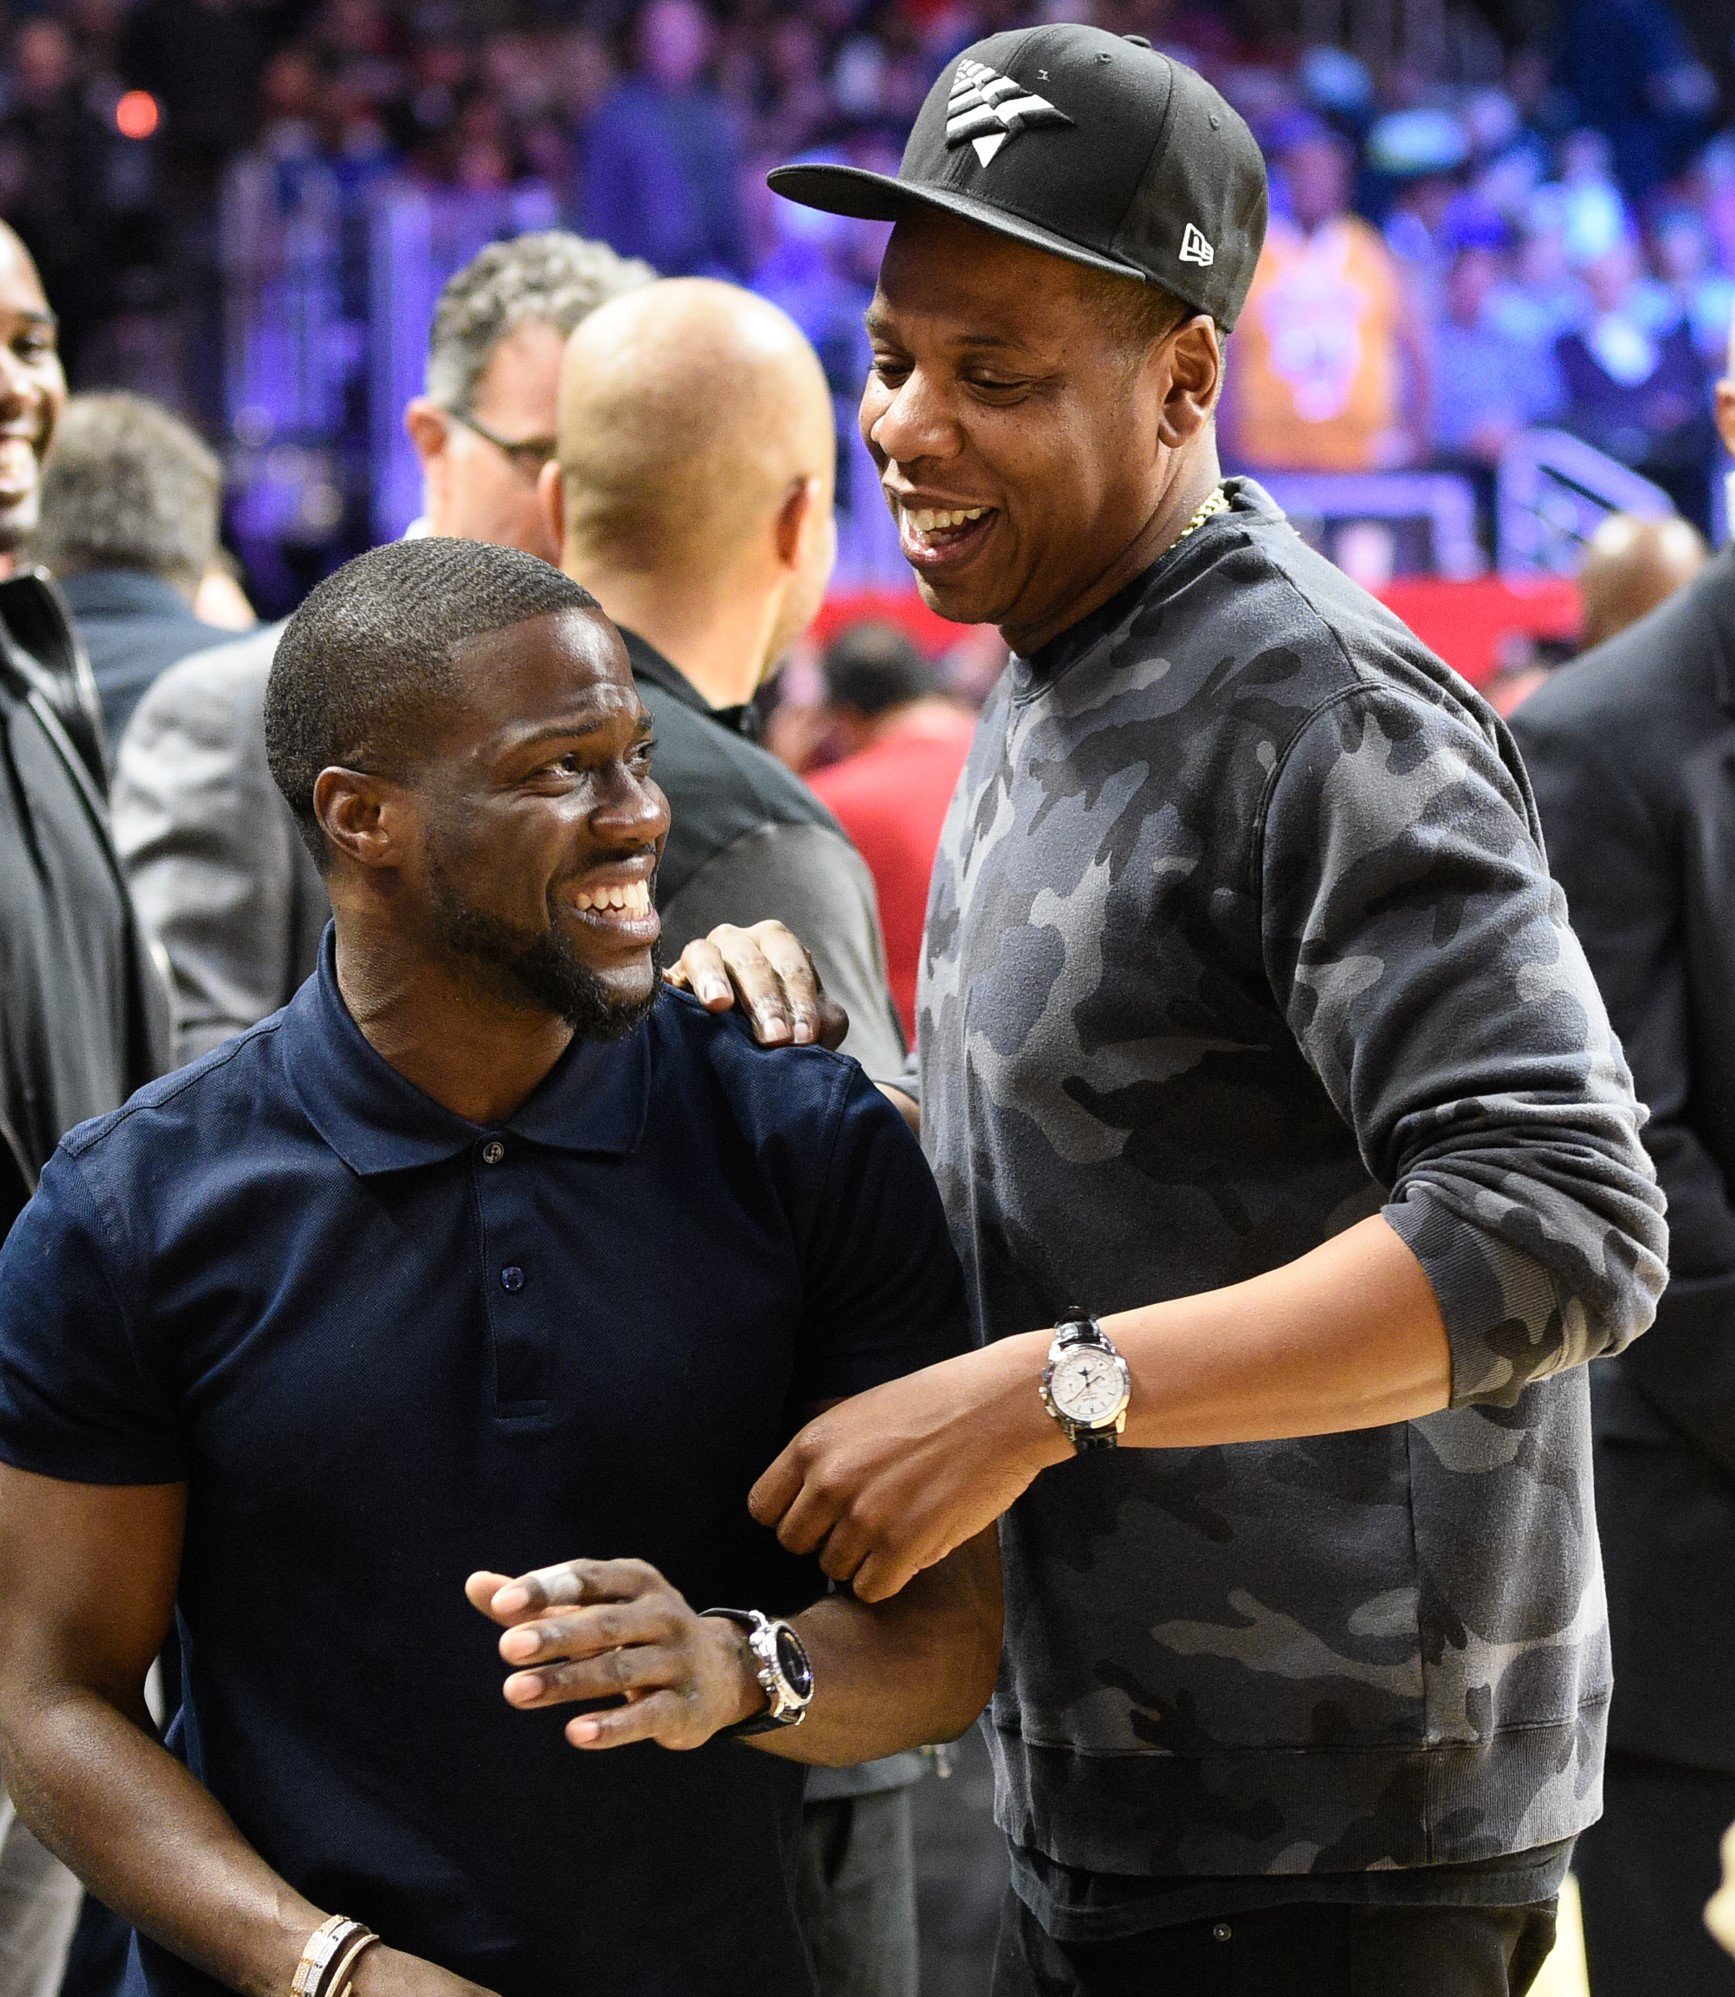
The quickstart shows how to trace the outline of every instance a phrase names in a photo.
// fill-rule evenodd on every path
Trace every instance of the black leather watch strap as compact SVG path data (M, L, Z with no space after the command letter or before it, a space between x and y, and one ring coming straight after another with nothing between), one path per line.
M1116 1449L1118 1442L1118 1433L1114 1427L1092 1429L1071 1425L1069 1429L1069 1437L1076 1452L1080 1454L1095 1451Z

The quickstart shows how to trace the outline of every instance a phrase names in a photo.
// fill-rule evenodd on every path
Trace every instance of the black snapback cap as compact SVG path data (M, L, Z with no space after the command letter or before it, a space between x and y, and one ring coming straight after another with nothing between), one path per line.
M1246 123L1204 78L1141 40L1082 25L1059 24L995 34L969 47L933 85L914 124L896 177L841 165L783 165L768 175L772 190L803 205L848 216L895 221L914 206L940 209L1076 262L1156 283L1226 329L1234 324L1252 279L1267 225L1267 180L1264 159Z

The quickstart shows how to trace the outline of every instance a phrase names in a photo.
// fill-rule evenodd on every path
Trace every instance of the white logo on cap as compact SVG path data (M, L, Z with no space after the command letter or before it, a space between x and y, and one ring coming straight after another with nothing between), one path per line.
M1214 248L1197 227L1189 223L1186 227L1179 255L1180 261L1206 267L1214 264Z
M1009 139L1032 127L1072 125L1073 121L1044 98L981 63L967 59L960 62L949 97L945 137L948 148L971 142L982 166L986 167Z

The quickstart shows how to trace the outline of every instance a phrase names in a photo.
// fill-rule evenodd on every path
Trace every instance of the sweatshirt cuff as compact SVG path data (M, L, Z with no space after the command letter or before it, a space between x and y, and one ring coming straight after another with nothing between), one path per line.
M1565 1294L1556 1274L1501 1237L1465 1219L1423 1187L1413 1187L1382 1209L1383 1217L1416 1256L1433 1288L1447 1332L1450 1355L1450 1407L1478 1404L1513 1406L1529 1383L1564 1369L1590 1354L1589 1326L1583 1302Z

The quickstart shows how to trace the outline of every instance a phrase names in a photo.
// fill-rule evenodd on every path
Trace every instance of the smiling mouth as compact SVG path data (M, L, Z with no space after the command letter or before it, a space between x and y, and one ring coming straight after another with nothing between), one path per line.
M653 902L650 882L640 879L627 882L606 883L570 893L565 897L567 909L577 921L619 943L647 945L655 942L661 931L661 921Z
M962 564L986 539L998 514L995 507L982 505L947 508L911 506L896 495L890 495L899 530L900 548L906 560L921 573L942 572Z

